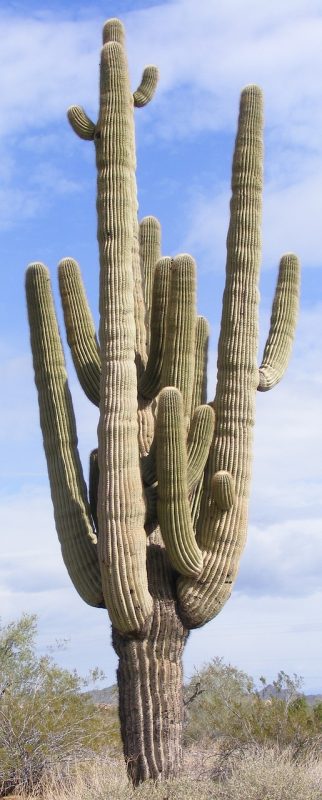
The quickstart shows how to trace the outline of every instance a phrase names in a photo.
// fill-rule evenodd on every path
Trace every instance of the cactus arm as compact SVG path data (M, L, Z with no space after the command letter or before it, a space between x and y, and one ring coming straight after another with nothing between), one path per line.
M191 406L192 414L197 407L206 403L207 401L207 367L208 355L209 333L209 324L205 317L201 316L197 316L196 327L195 350L195 360L194 377Z
M273 305L269 335L265 346L262 363L259 369L259 383L257 387L259 391L267 391L274 387L282 378L287 367L293 343L298 312L299 298L299 286L300 272L298 258L292 254L285 254L280 261L279 273Z
M146 566L146 535L144 527L145 509L139 463L137 405L137 381L134 357L136 337L134 313L134 284L132 263L135 175L133 112L125 51L121 42L110 40L115 28L117 37L122 39L122 26L113 22L105 24L101 61L99 137L95 139L98 176L97 208L98 214L98 236L100 255L100 342L102 366L98 452L100 478L98 494L98 518L99 532L98 547L104 595L113 624L121 633L140 632L152 610L152 601L148 590Z
M211 489L213 501L221 511L228 511L232 507L235 500L235 491L234 482L231 474L225 470L221 470L214 474L212 478L212 485Z
M258 323L258 276L259 272L262 177L262 99L259 87L249 86L242 92L233 166L230 222L227 240L227 255L226 278L218 352L218 376L215 402L216 418L215 434L207 465L197 531L197 541L204 554L204 567L198 581L180 577L176 585L182 615L191 628L203 624L219 612L231 592L231 585L237 573L239 558L245 542L247 519L247 504L250 478L252 429L254 422L255 393L258 383L257 353ZM223 511L213 501L213 475L223 470L231 474L235 489L235 502L229 510Z
M86 395L95 405L99 406L99 394L101 367L101 360L93 321L87 301L79 267L76 261L66 257L59 263L59 285L68 343L71 350L74 365L81 385Z
M161 231L159 222L155 217L149 216L142 219L139 228L139 238L140 260L144 291L145 315L146 340L147 352L149 352L150 344L151 309L152 303L154 274L156 265L161 257Z
M170 294L166 325L166 338L161 380L162 387L169 386L174 386L182 393L185 417L190 417L194 369L195 343L196 315L196 269L194 260L191 256L184 254L175 258L172 263L171 274Z
M81 106L70 106L67 112L67 116L71 126L76 134L83 140L93 141L95 136L95 125L85 112Z
M144 69L141 82L139 86L133 95L134 103L135 107L142 107L149 103L154 96L158 81L159 73L156 67L152 65L148 65Z
M188 435L187 444L188 470L188 491L190 492L202 477L213 437L215 421L215 415L213 409L207 405L197 407L192 419Z
M139 384L139 392L145 398L152 400L158 393L160 389L166 337L166 325L169 299L172 261L168 256L160 259L155 268L153 287L151 314L151 338L149 355L145 371L141 377Z
M64 561L72 581L80 596L90 605L104 607L95 533L93 529L81 464L78 453L76 426L68 384L64 359L52 297L48 270L41 264L33 264L28 267L26 278L26 291L35 377L39 401L40 419L47 462L57 531Z
M192 525L188 495L186 440L184 412L182 396L176 388L168 387L160 392L158 405L157 428L157 462L158 492L157 511L161 530L171 564L181 575L198 576L202 567L202 554L197 545Z

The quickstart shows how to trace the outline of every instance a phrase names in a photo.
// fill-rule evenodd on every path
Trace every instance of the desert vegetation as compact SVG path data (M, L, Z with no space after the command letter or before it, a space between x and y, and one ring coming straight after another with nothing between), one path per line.
M38 656L36 649L37 619L28 615L0 629L0 797L21 797L25 800L41 796L44 800L118 800L151 798L157 800L189 800L197 796L202 800L320 800L322 793L322 702L318 699L309 703L302 691L301 678L281 672L269 687L262 677L258 687L250 676L217 658L193 676L184 689L184 767L180 778L159 782L147 781L134 788L129 780L123 758L116 705L101 703L99 690L92 693L89 688L101 676L96 669L84 681L78 674L58 667L51 655Z

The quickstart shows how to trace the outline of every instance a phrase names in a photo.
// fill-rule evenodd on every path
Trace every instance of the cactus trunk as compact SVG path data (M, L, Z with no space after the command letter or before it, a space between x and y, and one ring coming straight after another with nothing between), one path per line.
M159 533L154 533L149 538L147 568L150 592L153 598L153 612L146 637L123 636L113 627L113 645L119 659L117 674L119 693L119 712L124 755L130 777L135 785L148 778L156 780L177 776L182 764L183 688L182 654L188 633L180 619L175 601L173 574Z

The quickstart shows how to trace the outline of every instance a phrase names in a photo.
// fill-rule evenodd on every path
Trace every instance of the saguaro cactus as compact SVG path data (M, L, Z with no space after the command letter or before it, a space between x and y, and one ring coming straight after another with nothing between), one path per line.
M81 138L95 142L98 177L97 211L100 260L100 326L98 343L77 264L68 258L59 265L59 280L68 340L78 376L88 398L99 406L98 448L90 455L89 500L77 448L76 428L47 269L41 264L29 265L26 281L32 348L42 428L58 534L66 566L76 589L88 604L107 608L112 622L113 643L119 658L118 676L120 717L125 756L133 781L175 775L181 764L182 700L182 652L189 629L205 624L218 613L230 595L245 541L251 461L251 445L256 390L270 390L282 377L290 354L298 305L298 261L294 255L285 255L281 261L268 338L261 367L257 368L257 324L262 182L262 98L260 88L248 85L242 93L232 175L231 215L227 241L227 267L218 355L218 380L214 403L206 404L206 382L208 323L196 315L195 264L191 256L160 257L160 225L154 217L145 218L138 227L133 109L150 101L158 79L155 67L146 67L139 90L131 94L124 44L124 30L120 21L110 19L104 26L100 73L100 110L96 125L79 106L68 109L70 124Z

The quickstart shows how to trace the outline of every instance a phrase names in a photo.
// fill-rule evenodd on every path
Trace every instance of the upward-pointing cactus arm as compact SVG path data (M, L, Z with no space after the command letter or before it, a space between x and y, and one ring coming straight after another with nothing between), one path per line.
M159 395L157 425L157 455L158 497L157 510L161 530L172 566L182 575L198 576L202 567L202 554L197 545L192 524L188 494L188 483L185 420L182 396L178 389L169 387L162 390Z
M152 99L154 95L158 81L159 74L158 73L158 69L153 65L147 65L144 69L141 82L137 90L133 93L134 103L135 107L142 107L149 103Z
M258 372L256 359L257 341L257 326L258 280L260 253L261 196L262 188L262 101L260 89L250 86L242 94L233 165L231 213L227 244L226 282L223 300L222 320L218 351L218 376L215 403L216 419L215 434L207 465L197 531L198 545L205 555L203 569L197 581L182 577L178 579L177 589L181 611L191 628L200 625L217 614L229 595L246 535L247 503L250 474L250 451L254 418L254 397L258 381ZM235 487L235 502L229 510L219 508L214 495L213 475L220 471L231 473Z
M151 337L149 355L146 368L139 382L139 392L145 398L152 400L159 392L161 385L161 379L164 356L166 336L166 327L170 289L171 273L171 266L172 260L168 257L164 257L159 260L155 268L153 284L151 316Z
M271 319L269 335L265 346L262 363L259 369L259 378L258 391L267 391L274 387L282 378L287 367L289 360L294 338L298 313L299 299L300 267L297 257L293 254L286 254L281 258L278 278L273 305Z
M176 257L172 262L171 271L170 294L167 314L165 347L161 379L161 387L174 386L181 392L184 405L184 412L186 419L190 418L195 359L196 304L196 267L193 258L185 253Z
M139 240L140 260L143 284L145 311L145 317L146 339L147 352L149 352L150 344L150 335L151 313L155 267L161 256L161 233L159 221L155 217L149 216L142 219L139 228Z
M67 112L68 119L74 131L81 139L89 141L93 141L95 134L95 125L92 121L87 115L82 107L78 106L71 106Z
M96 537L93 527L87 497L87 493L80 460L78 455L76 426L68 384L62 347L52 297L48 270L41 264L32 264L28 269L26 279L26 291L35 377L38 394L40 419L47 462L57 531L65 564L74 585L81 597L90 605L104 607L104 603L97 551Z
M85 293L78 264L74 259L66 258L59 263L59 284L68 343L70 347L75 368L81 385L86 395L95 405L99 406L99 394L101 367L100 354L93 321Z
M194 376L191 407L192 413L199 406L207 402L207 367L208 355L209 333L209 324L205 317L197 315L195 341L195 357Z

